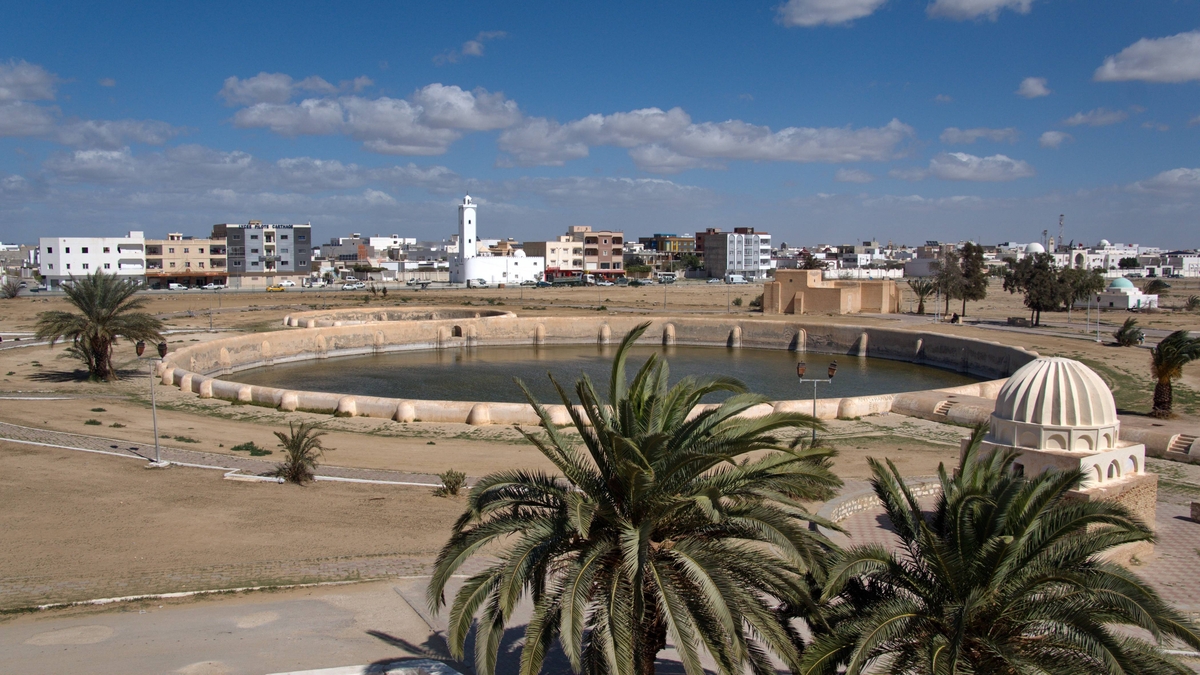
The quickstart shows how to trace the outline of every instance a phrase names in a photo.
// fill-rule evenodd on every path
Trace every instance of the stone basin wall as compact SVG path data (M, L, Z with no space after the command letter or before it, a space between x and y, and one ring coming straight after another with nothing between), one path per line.
M388 398L272 388L220 380L219 376L246 369L305 360L406 351L495 345L618 344L625 333L648 318L639 316L567 317L521 317L503 311L417 308L396 310L344 310L295 314L284 318L285 325L305 328L231 337L185 347L166 355L160 370L162 382L202 396L278 408L350 416L370 416L410 422L537 425L540 421L530 405L519 403L443 401ZM885 358L950 369L993 380L936 391L993 399L1010 373L1038 356L1034 352L989 341L898 329L732 318L688 317L654 318L640 343L781 349L834 355ZM824 419L847 418L890 412L903 393L827 399L811 400L778 401L756 407L747 413L800 412ZM570 423L565 405L546 406L554 424ZM940 396L908 399L905 406L936 409Z

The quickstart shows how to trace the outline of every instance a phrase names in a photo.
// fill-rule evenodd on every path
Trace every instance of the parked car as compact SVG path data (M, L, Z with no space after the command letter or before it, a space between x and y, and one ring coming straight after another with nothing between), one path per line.
M344 283L341 288L344 290L362 290L366 288L366 284L364 282L354 281L352 282Z
M606 280L601 280L596 282L597 287L598 286L614 286L615 284L614 282Z
M723 282L720 278L714 278L716 277L708 279L706 283L711 284L718 284Z
M554 284L548 281L543 280L536 282L536 287L543 288L548 287L552 287Z
M284 286L279 284L274 284L266 287L266 292L283 292L286 290Z
M748 284L748 282L743 275L735 274L730 274L726 276L725 282L729 284Z
M488 288L489 284L486 280L481 278L475 279L468 279L467 284L467 288Z
M292 287L296 286L295 282L291 280L284 280L280 282L277 284L286 287Z
M207 290L219 290L225 288L224 284L219 284L211 282L201 287L202 289Z
M537 282L533 280L525 280L520 283L520 286L524 286L535 287L537 284Z
M168 283L168 290L175 291L179 291L188 290L188 286L182 284L176 283Z

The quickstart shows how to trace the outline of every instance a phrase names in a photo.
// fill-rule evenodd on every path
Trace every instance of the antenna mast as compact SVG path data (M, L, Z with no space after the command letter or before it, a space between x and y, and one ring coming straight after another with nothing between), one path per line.
M1060 246L1064 240L1064 221L1065 215L1060 213L1059 225L1058 242Z

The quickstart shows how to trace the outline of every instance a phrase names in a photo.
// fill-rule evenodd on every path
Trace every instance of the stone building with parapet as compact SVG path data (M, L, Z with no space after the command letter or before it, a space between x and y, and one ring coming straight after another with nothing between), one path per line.
M763 301L763 313L768 314L815 314L896 313L900 311L901 291L894 280L824 280L822 270L776 270L774 280L764 284Z
M1155 523L1157 494L1157 475L1145 473L1145 445L1120 440L1120 424L1114 399L1107 385L1094 371L1078 361L1055 357L1035 359L1015 371L998 393L988 432L980 447L982 455L1008 448L1020 452L1013 467L1029 477L1051 470L1082 470L1086 476L1083 485L1069 494L1069 498L1088 501L1101 499L1119 502L1152 529ZM1112 553L1111 558L1124 562L1135 556L1144 556L1153 551L1153 543L1141 542L1120 547Z

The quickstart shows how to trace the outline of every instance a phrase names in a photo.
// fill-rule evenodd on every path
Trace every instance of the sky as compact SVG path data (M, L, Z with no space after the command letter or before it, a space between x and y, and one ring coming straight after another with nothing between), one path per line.
M214 222L312 223L319 241L355 232L441 239L456 231L456 203L468 192L479 202L480 237L550 239L576 224L624 230L631 237L751 226L791 245L972 240L985 244L1037 241L1064 216L1066 240L1092 244L1100 239L1173 248L1200 247L1200 0L787 0L783 2L394 2L5 3L0 8L0 243L28 243L42 236L206 234Z

